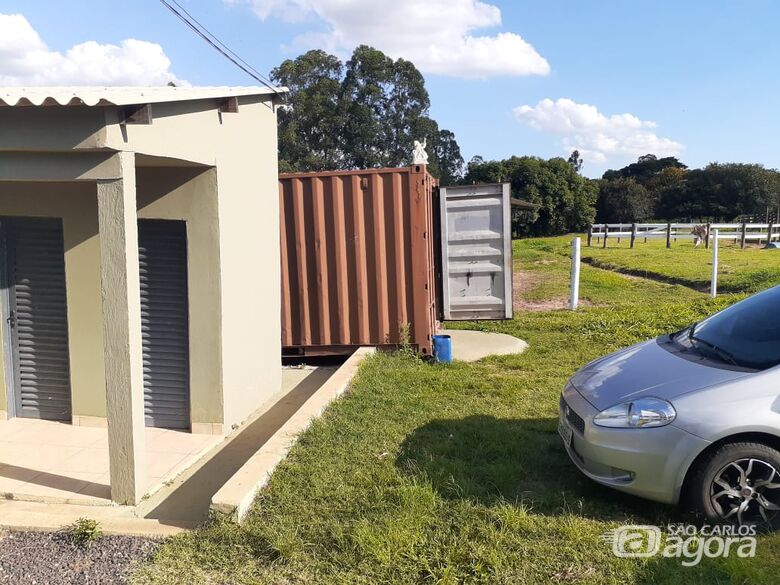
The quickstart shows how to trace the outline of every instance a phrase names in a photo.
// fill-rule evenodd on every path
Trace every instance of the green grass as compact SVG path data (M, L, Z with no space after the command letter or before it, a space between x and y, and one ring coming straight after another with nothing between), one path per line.
M529 341L530 349L522 355L490 358L474 364L431 365L404 355L378 355L365 362L349 394L333 405L303 436L260 495L243 528L218 521L195 532L169 540L134 577L138 583L482 583L486 584L591 583L745 584L778 582L780 571L780 536L761 537L757 559L706 560L699 567L687 569L672 561L617 559L600 537L604 531L626 523L661 523L687 520L680 510L623 495L586 480L568 460L556 432L558 395L567 378L584 363L615 348L681 327L734 301L733 295L713 300L688 288L622 276L585 265L582 272L582 294L592 305L580 311L519 312L513 321L459 325L463 327L507 332ZM565 298L569 265L560 254L564 239L516 241L517 266L527 278L527 299Z
M639 238L633 250L629 246L628 238L624 238L620 244L612 240L606 249L597 246L595 240L592 247L582 247L583 260L605 268L621 270L640 276L672 281L700 290L708 290L710 284L712 267L712 251L702 245L697 248L689 241L678 241L669 249L665 249L665 241L653 240L644 243ZM744 250L730 241L720 241L719 252L719 292L755 292L780 283L780 250L767 250L753 246ZM559 252L567 253L569 238L555 238L548 244L556 247Z

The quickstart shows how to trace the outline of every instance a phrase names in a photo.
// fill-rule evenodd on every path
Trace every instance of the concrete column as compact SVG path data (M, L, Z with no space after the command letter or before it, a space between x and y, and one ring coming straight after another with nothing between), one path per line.
M97 185L101 258L101 279L106 387L106 405L109 443L111 498L116 503L132 505L139 503L144 493L145 452L140 292L135 174L135 159L133 153L122 152L117 154L121 167L121 178L113 181L99 181Z

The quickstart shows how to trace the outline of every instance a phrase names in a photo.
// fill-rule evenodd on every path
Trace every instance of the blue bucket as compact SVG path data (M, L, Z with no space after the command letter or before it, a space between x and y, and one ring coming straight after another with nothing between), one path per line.
M452 341L450 335L433 335L433 346L434 356L437 362L448 364L452 362Z

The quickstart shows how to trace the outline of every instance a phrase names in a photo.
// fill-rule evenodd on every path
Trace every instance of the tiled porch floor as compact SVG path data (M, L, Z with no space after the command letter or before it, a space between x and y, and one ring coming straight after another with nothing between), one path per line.
M32 500L108 504L110 500L108 438L106 429L75 426L68 424L29 419L14 418L0 423L0 497ZM207 450L223 439L219 436L193 434L163 429L146 428L146 491L151 490L188 467Z

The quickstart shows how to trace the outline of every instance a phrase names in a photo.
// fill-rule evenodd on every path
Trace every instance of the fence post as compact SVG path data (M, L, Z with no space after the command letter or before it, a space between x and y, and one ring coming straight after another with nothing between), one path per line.
M667 226L666 243L666 247L667 249L671 248L671 233L672 227L671 223L668 223Z
M717 297L718 273L718 260L719 262L718 253L719 247L718 243L719 229L713 229L713 241L712 248L713 252L712 259L712 266L711 289L710 291L712 299Z
M637 234L637 223L633 223L632 225L632 229L630 243L630 248L634 248L636 238Z
M747 224L743 221L741 228L741 247L743 250L746 246L746 234Z
M593 233L593 224L589 224L587 236L587 247L591 247L592 243Z
M608 247L607 246L608 232L608 228L609 230L608 224L605 223L603 227L604 227L603 247L604 248Z
M767 244L771 243L772 241L773 231L774 227L773 223L770 222L768 226L767 237Z
M709 248L709 244L711 229L711 223L707 223L706 225L705 244L705 248Z
M579 299L580 264L581 248L581 240L579 237L575 237L572 241L572 263L571 270L570 301L570 309L575 311L578 307Z

